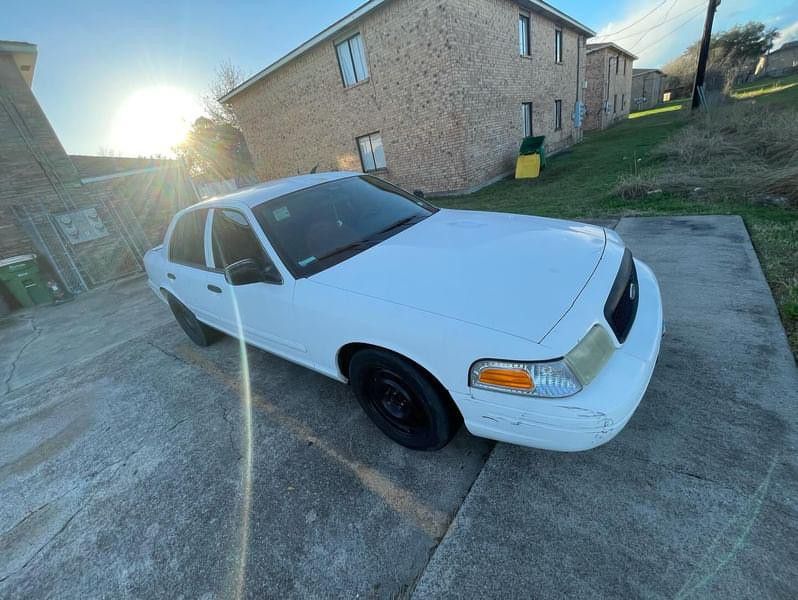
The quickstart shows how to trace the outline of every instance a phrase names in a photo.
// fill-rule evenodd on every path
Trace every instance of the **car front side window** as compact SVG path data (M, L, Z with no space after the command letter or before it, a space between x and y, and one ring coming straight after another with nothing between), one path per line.
M171 262L202 268L206 268L204 240L205 227L208 209L197 209L189 212L180 217L173 230L170 241L169 255Z
M238 211L227 209L216 209L214 213L211 231L212 251L215 268L222 270L235 263L249 259L256 261L262 268L264 272L272 273L276 276L278 272L274 264L265 252L245 216Z

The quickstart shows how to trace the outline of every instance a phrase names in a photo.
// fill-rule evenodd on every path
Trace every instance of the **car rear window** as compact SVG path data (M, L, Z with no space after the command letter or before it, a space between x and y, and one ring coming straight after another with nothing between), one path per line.
M204 238L205 225L208 212L208 209L198 209L189 212L180 217L173 230L170 241L170 261L191 266L206 267L205 259Z

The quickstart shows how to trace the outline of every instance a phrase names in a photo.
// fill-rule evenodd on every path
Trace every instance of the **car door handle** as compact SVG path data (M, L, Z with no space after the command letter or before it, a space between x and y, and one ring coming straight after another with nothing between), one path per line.
M175 275L171 273L167 273L167 277L171 280L175 280L176 278L176 276Z
M208 290L214 293L220 294L222 293L222 289L220 287L213 285L210 284L206 286Z

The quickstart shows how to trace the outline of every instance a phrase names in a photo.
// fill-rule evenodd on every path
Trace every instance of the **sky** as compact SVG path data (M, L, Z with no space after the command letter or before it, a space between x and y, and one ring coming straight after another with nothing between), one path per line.
M228 59L248 74L255 73L362 4L363 0L254 0L243 2L232 0L143 0L119 2L112 0L3 0L0 39L37 43L39 52L33 90L67 151L73 154L97 154L105 151L125 155L168 153L169 141L179 135L202 110L200 98L205 93L219 63ZM614 41L641 57L634 66L658 67L676 56L701 34L707 0L619 0L609 3L592 0L549 0L550 4L603 35L595 41ZM798 0L723 0L716 17L716 31L751 20L760 20L787 33L779 42L798 39Z

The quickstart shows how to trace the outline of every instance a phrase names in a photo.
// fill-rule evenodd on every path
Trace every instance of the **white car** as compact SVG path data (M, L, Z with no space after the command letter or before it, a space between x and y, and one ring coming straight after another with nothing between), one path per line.
M563 451L587 450L610 440L627 424L646 390L658 356L663 329L662 304L657 280L648 266L634 258L615 232L584 224L520 215L440 209L378 178L357 173L325 173L275 181L186 208L174 217L162 244L144 257L151 288L168 303L186 334L199 345L208 345L222 332L352 386L359 403L377 426L392 439L409 448L430 450L445 447L463 421L471 434L526 446Z

